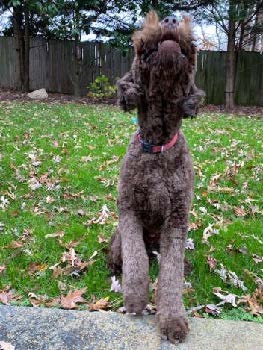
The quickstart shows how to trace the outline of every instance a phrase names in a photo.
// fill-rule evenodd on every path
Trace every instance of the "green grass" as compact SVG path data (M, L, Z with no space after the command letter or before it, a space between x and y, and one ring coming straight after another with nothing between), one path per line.
M117 223L116 190L121 159L125 153L130 136L137 128L131 122L131 114L124 114L114 107L104 106L86 106L70 104L18 103L0 103L0 193L2 206L0 212L0 266L5 264L6 270L0 274L0 290L10 285L21 297L20 304L28 304L28 293L44 294L52 298L77 288L87 287L86 299L109 297L114 309L121 305L121 295L110 292L110 273L106 265L106 253L107 243L99 243L99 235L109 239ZM220 287L224 290L239 295L252 293L256 288L255 278L249 272L263 279L263 264L253 261L253 254L263 256L262 213L262 137L263 127L261 118L205 114L194 120L185 120L183 128L193 155L196 173L195 184L195 194L191 217L191 222L198 225L188 233L195 243L195 249L186 253L194 268L186 280L192 283L193 290L185 295L186 306L190 307L219 301L213 294L213 287ZM95 262L78 278L67 276L54 277L49 268L59 262L66 249L64 245L73 240L79 241L74 251L86 262L96 250ZM215 271L210 271L207 262L207 256L212 256L228 270L234 271L247 287L246 292L223 282ZM100 209L106 204L112 214L103 225L98 224L86 225L87 221L99 216ZM219 233L209 238L207 244L202 242L203 231L210 223L219 228ZM242 309L230 310L226 307L221 317L246 318L242 312L253 318ZM30 178L42 181L41 187L33 190L28 186ZM64 238L45 238L45 234L50 234L64 230ZM29 268L35 262L43 267L31 274ZM154 281L158 271L156 262L151 268L151 276ZM10 244L15 241L22 242L22 246L16 249ZM62 293L60 289L61 281L67 286ZM78 215L79 210L85 211L86 215ZM3 207L5 198L9 202Z

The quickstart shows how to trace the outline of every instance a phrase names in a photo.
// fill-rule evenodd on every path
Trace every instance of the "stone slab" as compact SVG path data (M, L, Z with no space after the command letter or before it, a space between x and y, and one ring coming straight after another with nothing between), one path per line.
M11 343L18 350L101 350L105 349L114 350L176 350L263 350L263 324L248 322L190 318L190 325L191 329L185 344L174 345L160 339L153 316L131 316L110 312L69 311L59 309L5 306L0 306L0 341Z

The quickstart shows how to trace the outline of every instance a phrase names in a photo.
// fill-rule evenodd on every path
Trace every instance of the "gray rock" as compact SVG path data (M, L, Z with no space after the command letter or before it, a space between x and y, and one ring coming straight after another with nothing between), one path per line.
M32 92L27 94L28 97L32 99L35 99L40 100L48 98L48 93L47 95L46 89L42 88L43 89L36 90Z
M115 350L202 350L263 350L263 324L246 322L190 318L191 331L185 344L173 345L166 341L161 341L155 324L154 317L148 316L139 317L123 315L111 312L66 311L58 309L0 306L0 340L12 344L16 350L98 350L106 349Z

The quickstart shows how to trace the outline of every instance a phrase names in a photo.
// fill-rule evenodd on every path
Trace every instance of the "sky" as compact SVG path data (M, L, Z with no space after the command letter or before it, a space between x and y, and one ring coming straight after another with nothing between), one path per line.
M216 45L213 48L214 50L219 49L225 49L226 44L226 41L223 34L221 35L223 36L222 40L221 47L218 46L218 39L216 33L216 29L215 25L205 25L201 27L200 25L196 24L194 24L194 32L196 36L198 46L202 46L202 40L203 36L202 32L205 33L205 38ZM0 30L5 27L8 21L9 12L7 10L6 12L0 15ZM96 39L96 35L92 33L87 35L88 34L83 33L82 36L82 41L90 40L94 40ZM142 22L142 19L138 19L138 22ZM120 14L121 17L124 14ZM176 16L179 17L179 14ZM202 47L199 48L202 49Z

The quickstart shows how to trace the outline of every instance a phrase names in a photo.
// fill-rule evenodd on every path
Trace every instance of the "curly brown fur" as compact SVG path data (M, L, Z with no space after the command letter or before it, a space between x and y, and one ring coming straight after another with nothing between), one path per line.
M185 16L175 31L171 31L160 24L157 14L152 10L146 17L142 30L134 33L133 38L135 57L130 71L121 79L117 81L118 89L118 102L121 108L125 111L131 110L136 108L140 102L140 97L144 96L141 87L142 84L138 70L138 65L148 64L156 54L161 43L168 40L178 43L184 55L187 57L188 65L187 69L188 83L185 87L184 96L177 101L180 109L184 117L191 116L196 116L198 111L198 106L205 95L203 91L197 88L194 81L196 72L197 52L196 46L193 42L193 35L190 18ZM163 50L162 58L169 57L170 48ZM167 50L168 55L165 54Z
M191 158L184 135L180 129L185 112L183 106L191 95L194 64L196 52L191 31L186 23L179 25L177 30L163 30L156 14L151 12L147 17L142 30L134 34L135 57L131 71L119 83L119 93L121 105L127 109L132 105L138 107L138 120L142 139L156 145L167 144L177 132L179 137L173 147L161 153L147 153L143 151L136 134L132 139L122 165L118 193L119 225L111 243L111 266L116 269L122 262L124 301L127 312L141 313L148 301L149 275L149 259L147 254L155 239L155 246L160 248L161 256L157 295L157 317L161 334L172 342L183 341L188 331L188 324L182 299L184 267L184 249L188 226L188 218L193 192L193 168Z

